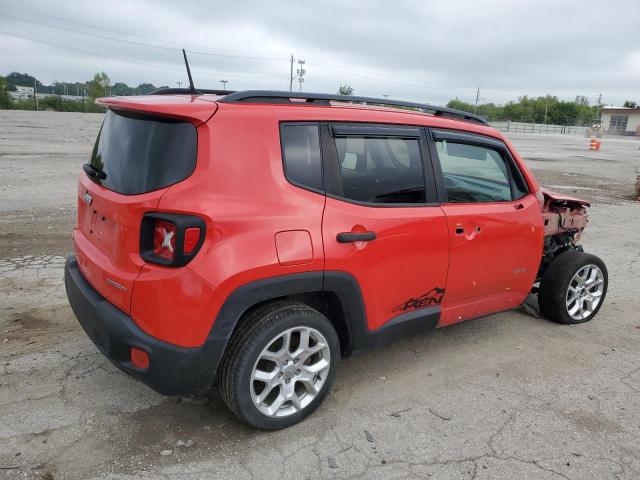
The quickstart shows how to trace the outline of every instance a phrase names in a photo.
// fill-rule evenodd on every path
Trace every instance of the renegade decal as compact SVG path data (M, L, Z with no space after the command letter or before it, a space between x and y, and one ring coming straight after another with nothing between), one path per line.
M393 309L392 312L400 311L405 312L409 310L415 310L440 304L446 290L436 287L430 291L416 298L411 298L405 302Z

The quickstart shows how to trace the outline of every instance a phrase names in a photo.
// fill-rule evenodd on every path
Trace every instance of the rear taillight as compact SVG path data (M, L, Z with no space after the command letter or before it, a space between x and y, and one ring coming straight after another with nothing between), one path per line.
M204 240L205 234L205 223L200 217L171 213L154 213L146 213L142 219L140 242L140 255L146 261L168 266L176 267L186 265L196 255Z
M156 220L154 230L154 238L153 251L154 255L164 259L173 260L175 252L176 232L176 228L174 224L163 220Z

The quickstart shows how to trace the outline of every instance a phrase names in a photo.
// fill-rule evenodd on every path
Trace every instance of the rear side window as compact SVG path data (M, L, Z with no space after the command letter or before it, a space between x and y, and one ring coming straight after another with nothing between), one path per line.
M193 171L196 165L197 145L197 129L190 123L176 120L118 112L108 110L94 148L90 164L106 174L106 178L94 181L113 191L124 194L140 194L166 187L186 179Z
M285 174L288 180L295 185L316 190L322 190L323 186L322 175L322 166L319 131L318 124L286 124L281 126L281 139Z
M394 137L382 138L371 138L351 136L335 138L343 194L344 198L369 203L425 203L425 183L423 167L418 140Z
M523 179L507 159L497 150L482 146L443 140L435 143L443 175L448 201L452 203L468 203L509 201L521 198L528 193Z

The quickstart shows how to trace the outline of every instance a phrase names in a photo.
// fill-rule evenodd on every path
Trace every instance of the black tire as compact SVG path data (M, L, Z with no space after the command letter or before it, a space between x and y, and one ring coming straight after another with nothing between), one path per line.
M258 308L248 314L232 337L218 372L218 380L221 397L232 412L248 425L255 428L267 430L276 430L285 428L298 423L318 408L327 394L333 381L340 356L340 346L338 336L331 322L318 311L306 305L290 301L278 301ZM253 369L263 349L281 333L296 327L309 327L317 330L327 339L330 355L330 366L321 389L309 404L296 413L280 418L270 417L260 412L253 402L251 395L251 377Z
M539 307L544 317L555 322L563 324L575 324L587 322L595 316L603 304L606 296L608 284L608 273L604 262L596 256L579 251L572 250L561 254L552 261L541 280L538 298ZM595 265L600 269L603 275L603 290L599 302L593 311L586 318L576 319L570 315L566 304L569 285L573 278L586 265Z

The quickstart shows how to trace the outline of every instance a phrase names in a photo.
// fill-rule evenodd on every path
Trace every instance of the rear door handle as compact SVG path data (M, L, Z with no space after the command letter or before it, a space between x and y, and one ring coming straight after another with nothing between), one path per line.
M338 233L336 238L339 243L349 243L361 241L374 241L377 237L376 233L372 231L360 233L348 232L344 232Z
M471 233L474 237L482 232L482 227L478 225L476 225ZM464 235L465 231L463 227L461 226L456 226L455 230L455 234L458 235Z

